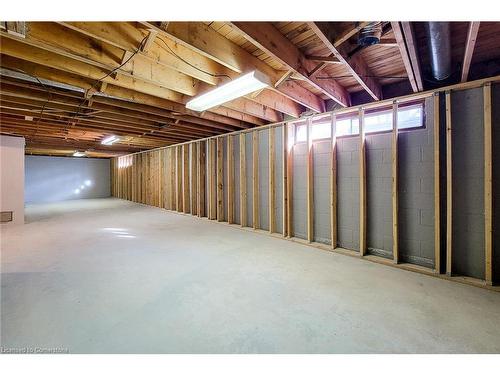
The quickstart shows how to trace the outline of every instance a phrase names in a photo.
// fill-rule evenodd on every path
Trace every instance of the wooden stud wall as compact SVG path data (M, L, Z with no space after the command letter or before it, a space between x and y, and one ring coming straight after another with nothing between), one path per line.
M259 178L269 178L269 233L276 233L276 169L280 168L282 173L282 229L282 237L295 238L292 218L293 156L295 137L295 126L292 122L269 128L269 176L259 175L259 130L251 130L252 155L246 155L246 132L218 137L146 152L111 159L111 190L113 196L215 220L234 223L235 203L239 204L241 226L259 230ZM452 277L452 162L452 111L450 90L444 94L446 113L443 117L445 134L440 134L439 93L433 94L434 186L435 269L430 273L463 282L472 278ZM491 85L487 84L483 87L484 109L484 149L485 279L473 285L491 285L493 278L492 262L493 258L493 212L492 155L493 151ZM393 266L428 273L420 267L402 263L399 254L398 198L398 153L397 102L393 102L392 155L392 178ZM366 189L367 184L364 111L362 106L359 110L360 142L359 152L360 216L360 255L366 255L366 218L367 214ZM333 112L331 116L330 205L332 250L346 253L345 249L337 248L337 155L336 116ZM307 241L313 242L314 235L313 164L313 143L311 137L311 120L307 121L307 213ZM445 207L441 213L440 178L441 135L446 141L446 148L443 157L446 161L446 175L442 187L446 186L446 231L441 239L440 222ZM247 193L247 157L252 157L252 191ZM247 223L247 211L248 193L253 195L253 222ZM239 142L239 166L234 163L234 141ZM276 132L281 132L282 147L277 150L275 140ZM364 258L384 263L383 259L371 255ZM233 168L239 168L239 181L235 181ZM240 184L239 196L235 196L234 183ZM276 164L276 153L281 153L282 163ZM446 254L441 254L441 242L446 243ZM440 274L441 264L445 265L446 276ZM227 168L227 180L224 181L223 167ZM223 157L224 146L227 152L226 166ZM224 207L224 191L227 195L227 207Z

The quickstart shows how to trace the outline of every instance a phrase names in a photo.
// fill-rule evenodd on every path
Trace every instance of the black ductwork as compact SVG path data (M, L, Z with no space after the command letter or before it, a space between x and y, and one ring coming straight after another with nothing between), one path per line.
M445 80L447 78L451 75L451 53L450 30L450 26L449 22L427 22L426 27L432 72L434 78L439 81Z

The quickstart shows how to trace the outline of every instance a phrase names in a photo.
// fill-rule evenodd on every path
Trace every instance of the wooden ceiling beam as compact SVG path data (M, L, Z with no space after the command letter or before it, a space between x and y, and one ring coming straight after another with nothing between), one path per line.
M403 32L400 22L394 21L390 23L400 52L400 54L409 80L412 88L413 92L419 92L419 87L417 83L416 78L412 66L409 54L407 49Z
M252 126L252 124L259 125L266 124L263 120L244 113L221 107L200 113L186 109L184 105L180 103L150 94L144 93L110 84L106 88L106 94L123 103L130 102L138 103L152 107L162 108L166 110L191 116L193 118L198 118L232 126L239 128L247 128ZM46 66L35 64L21 59L17 59L6 55L1 55L1 64L3 67L55 82L65 83L78 88L87 89L95 85L95 81L89 79L78 75L66 72Z
M154 43L150 43L149 48L138 53L133 63L136 64L140 61L147 59L149 64L162 64L188 76L198 79L211 85L217 85L222 84L229 80L237 78L239 74L196 52L163 36L158 36ZM130 43L122 43L118 40L112 39L120 36L107 33L107 23L83 22L75 23L61 23L71 29L113 45L119 45L130 53L135 51ZM303 110L299 104L271 90L267 95L249 99L267 107L298 118ZM144 35L142 31L127 23L123 23L120 27L126 30L125 34L135 39L139 44ZM156 29L149 29L151 33L155 33L155 38L160 32ZM200 87L200 91L207 91L210 87Z
M105 69L82 61L67 53L60 54L51 47L50 50L44 46L27 43L23 39L11 36L7 37L5 33L1 33L2 53L16 58L79 75L91 79L161 97L184 104L193 96L197 94L203 85L182 73L173 74L164 67L152 64L138 65L138 60L134 60L132 73L124 73L120 70L114 78L109 74L112 68ZM238 103L230 102L226 104L229 108L244 112L248 110L250 115L272 122L282 121L282 115L277 111L255 102L247 103L248 99L240 98Z
M305 57L302 52L277 29L270 22L233 22L232 25L247 39L259 48L271 56L278 60L289 69L293 69L298 74L308 83L341 105L345 107L350 105L350 96L346 89L333 79L331 80L319 80L315 77L309 76L310 72L315 68L316 64Z
M419 58L418 49L414 33L413 26L411 22L401 22L402 30L403 28L405 42L408 52L414 74L417 85L419 91L423 91L423 84Z
M468 32L466 40L465 49L462 67L461 78L461 82L466 82L468 78L469 71L473 54L474 49L478 33L480 22L470 22L469 25Z
M267 75L270 79L273 85L281 78L282 74L267 64L228 39L224 37L208 26L200 22L170 22L165 30L160 28L152 22L142 22L146 28L157 28L160 35L164 35L178 43L226 67L239 74L249 72L254 70L258 70ZM325 105L323 100L305 88L295 83L291 83L285 86L281 85L272 89L300 104L317 112L324 112Z
M331 52L347 69L354 78L368 93L373 99L378 100L382 99L382 92L380 84L373 78L373 74L367 65L359 55L349 57L347 49L344 44L337 47L335 46L337 38L330 22L308 22L309 26L314 32L328 48Z
M362 28L366 26L369 22L358 22L360 23L355 23L354 27L348 29L341 33L336 39L334 43L334 47L338 48L344 43L359 32ZM320 60L313 58L307 57L313 61L321 61L311 72L312 75L317 74L330 63L336 63L343 64L335 56L332 52L331 54L322 59L333 59L336 61L330 61Z

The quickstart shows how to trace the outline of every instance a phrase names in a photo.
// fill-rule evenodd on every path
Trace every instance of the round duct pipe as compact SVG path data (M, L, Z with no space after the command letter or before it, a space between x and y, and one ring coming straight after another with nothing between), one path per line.
M440 81L448 78L451 74L451 53L450 30L449 22L427 22L426 25L432 72L434 78Z
M358 45L363 46L368 46L378 44L380 40L382 33L382 22L371 22L359 31L358 38Z

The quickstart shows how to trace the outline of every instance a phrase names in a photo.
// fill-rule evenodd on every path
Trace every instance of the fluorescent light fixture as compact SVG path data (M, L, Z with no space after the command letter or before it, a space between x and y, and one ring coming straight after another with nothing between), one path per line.
M77 151L73 153L73 156L76 157L82 157L86 155L85 152L84 152Z
M111 145L119 140L119 138L117 136L113 135L106 138L101 141L101 144L107 145Z
M266 75L256 70L242 76L236 79L199 96L192 99L186 104L186 108L200 112L227 102L264 88L270 85L270 80Z

